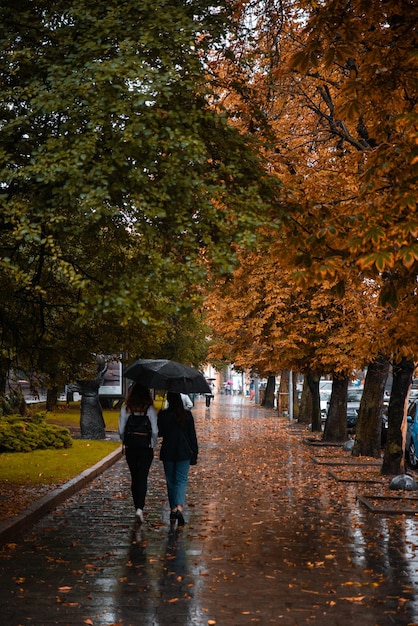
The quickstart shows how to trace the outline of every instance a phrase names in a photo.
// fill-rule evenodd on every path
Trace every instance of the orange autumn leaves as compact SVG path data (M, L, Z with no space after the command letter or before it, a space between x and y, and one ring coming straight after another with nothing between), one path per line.
M215 344L211 355L233 361L241 367L254 366L263 373L287 367L317 369L327 373L350 373L354 367L364 367L379 351L409 358L418 356L416 277L418 269L418 227L416 178L418 161L416 58L413 54L417 8L410 3L353 0L348 11L346 3L339 1L316 6L303 1L283 4L283 15L272 18L270 2L258 2L253 38L246 44L236 42L236 57L225 60L219 74L224 104L236 110L237 123L246 133L257 135L263 144L267 169L282 182L282 197L271 208L271 228L260 232L256 252L242 251L240 268L211 295L208 303ZM236 5L242 16L248 16L249 4L244 2Z

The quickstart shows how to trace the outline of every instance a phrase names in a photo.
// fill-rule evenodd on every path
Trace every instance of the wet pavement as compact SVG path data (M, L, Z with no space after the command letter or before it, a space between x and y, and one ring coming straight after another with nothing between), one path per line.
M307 624L377 626L418 624L418 515L391 515L371 512L355 497L362 487L357 483L336 481L323 466L314 463L301 426L290 424L273 410L256 407L246 398L217 395L209 410L200 399L193 410L201 449L197 466L191 468L185 514L187 525L181 530L171 530L162 466L156 455L151 471L145 523L141 528L135 525L128 470L123 458L43 518L17 542L4 546L0 553L0 624L21 625L164 626L277 624L287 626Z

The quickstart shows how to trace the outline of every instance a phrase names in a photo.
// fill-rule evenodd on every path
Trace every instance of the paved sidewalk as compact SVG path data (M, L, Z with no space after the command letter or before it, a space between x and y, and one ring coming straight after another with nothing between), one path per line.
M277 624L287 626L314 624L321 626L377 626L418 624L418 520L417 516L374 514L356 500L357 484L336 482L312 457L303 442L303 430L277 417L275 411L263 409L241 397L217 396L209 410L198 400L194 412L201 449L198 465L191 469L185 515L187 523L183 530L170 532L165 485L160 461L156 458L151 469L146 521L142 528L135 526L127 466L123 458L43 518L22 539L4 547L0 553L0 623L17 625L174 626Z

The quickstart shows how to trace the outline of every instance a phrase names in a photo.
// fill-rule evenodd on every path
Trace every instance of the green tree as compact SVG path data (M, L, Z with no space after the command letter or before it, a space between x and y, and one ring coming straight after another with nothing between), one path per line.
M136 353L145 353L164 341L166 320L181 318L185 302L198 302L208 267L221 272L230 271L233 260L231 242L250 240L259 215L264 212L263 199L274 193L254 145L231 126L224 111L209 105L216 101L206 72L208 59L222 39L230 19L224 3L163 1L151 2L113 2L5 0L0 7L0 83L2 94L0 109L0 345L3 368L10 364L46 372L54 381L76 375L92 354L128 348Z

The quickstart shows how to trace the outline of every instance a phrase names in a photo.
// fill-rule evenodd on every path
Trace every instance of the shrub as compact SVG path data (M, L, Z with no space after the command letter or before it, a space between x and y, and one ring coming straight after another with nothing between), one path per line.
M59 448L68 448L72 446L72 440L68 429L51 424L45 423L46 413L37 413L30 417L23 417L20 415L3 416L0 420L0 452L29 452L36 449Z
M11 415L19 413L22 416L26 415L27 409L25 399L23 394L20 390L11 389L8 395L0 395L0 415Z

